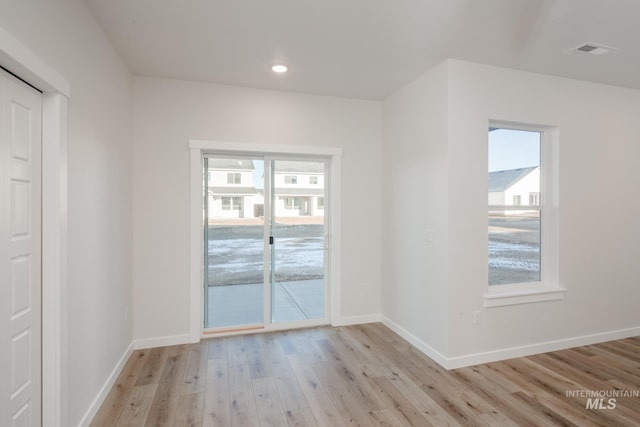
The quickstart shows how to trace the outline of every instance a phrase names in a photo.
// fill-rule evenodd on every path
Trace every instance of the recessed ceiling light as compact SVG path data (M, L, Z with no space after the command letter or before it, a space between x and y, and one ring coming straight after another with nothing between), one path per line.
M277 64L272 66L272 70L277 73L283 73L287 71L288 69L288 67L284 65L280 64Z
M618 49L613 47L598 44L594 43L584 43L570 50L572 51L593 55L602 55Z

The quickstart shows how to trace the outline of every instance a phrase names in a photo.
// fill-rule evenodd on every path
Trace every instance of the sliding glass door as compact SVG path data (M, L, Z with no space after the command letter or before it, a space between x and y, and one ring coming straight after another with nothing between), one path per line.
M323 318L325 313L325 174L325 163L320 161L271 160L270 165L272 181L270 228L271 246L270 250L271 322L287 322Z
M205 171L205 225L204 229L205 257L204 282L205 286L204 301L204 328L211 328L262 325L264 318L264 192L263 160L258 158L234 158L215 157L204 159Z
M278 323L295 325L327 318L326 253L326 226L325 205L327 196L325 182L327 164L326 160L285 160L266 157L220 156L211 155L204 158L204 329L215 331L260 328Z

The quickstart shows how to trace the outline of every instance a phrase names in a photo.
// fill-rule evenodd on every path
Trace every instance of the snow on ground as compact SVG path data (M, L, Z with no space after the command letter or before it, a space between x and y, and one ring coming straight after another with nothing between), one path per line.
M265 247L261 227L248 227L229 227L210 231L208 265L209 285L224 285L262 283L264 279L264 253ZM269 248L275 255L275 281L308 280L322 278L324 273L324 240L322 236L322 226L307 226L278 227L277 233L286 237L276 237L274 245Z
M535 271L539 271L540 267L539 252L539 247L521 243L517 243L496 241L489 240L488 248L489 254L489 268L499 268L516 270Z
M210 233L208 265L209 285L233 285L262 283L264 279L264 253L265 249L262 226L211 227ZM540 262L539 235L539 223L518 221L511 224L500 223L504 229L501 233L490 233L488 248L489 283L493 284L539 280ZM276 269L275 282L318 279L324 276L324 250L323 227L318 225L278 226L275 231L277 236L273 247ZM514 232L508 233L505 226L509 226Z

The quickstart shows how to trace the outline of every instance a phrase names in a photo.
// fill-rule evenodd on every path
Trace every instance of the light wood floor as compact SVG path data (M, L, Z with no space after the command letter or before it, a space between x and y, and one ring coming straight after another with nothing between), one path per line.
M93 422L92 426L352 426L458 426L640 426L640 397L616 398L615 409L586 409L587 397L565 395L569 391L640 390L640 337L448 371L446 371L380 323L336 328L327 327L211 339L195 344L135 351Z

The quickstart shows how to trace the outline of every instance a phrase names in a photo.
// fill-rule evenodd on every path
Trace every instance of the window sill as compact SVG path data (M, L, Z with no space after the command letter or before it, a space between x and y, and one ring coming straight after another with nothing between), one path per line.
M567 290L560 287L556 287L554 288L520 290L502 290L490 291L484 295L484 307L487 308L504 306L549 301L560 300L564 298L564 295Z

